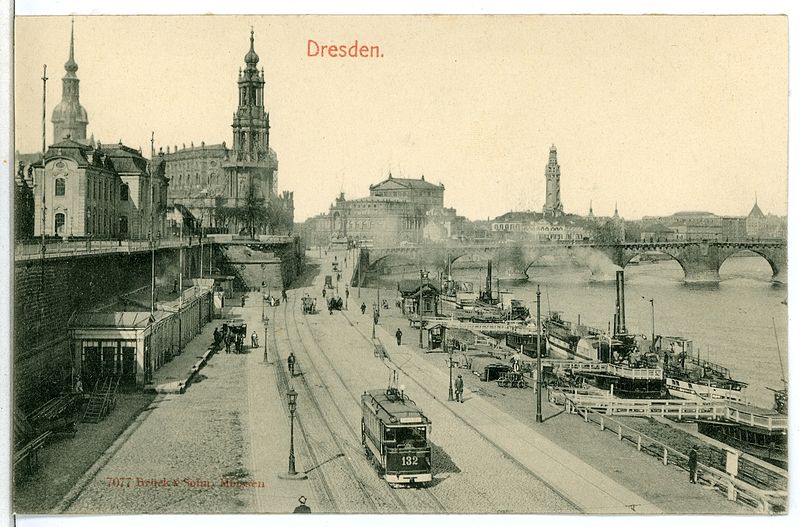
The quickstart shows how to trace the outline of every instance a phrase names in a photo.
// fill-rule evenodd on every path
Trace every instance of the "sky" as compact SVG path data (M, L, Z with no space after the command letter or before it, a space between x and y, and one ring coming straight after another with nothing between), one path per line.
M747 215L756 197L764 213L787 214L788 59L787 21L786 17L708 16L194 16L79 17L75 17L75 54L81 86L81 102L89 114L89 132L102 143L121 141L149 152L150 131L155 132L156 147L232 141L230 124L237 104L236 77L249 46L250 26L255 30L255 48L267 79L265 99L271 122L270 143L279 158L279 190L294 190L296 222L327 210L340 191L353 198L368 195L369 187L389 176L420 177L445 186L445 205L472 219L486 219L510 210L541 210L545 194L545 172L550 144L556 144L561 171L561 198L566 212L587 214L590 200L596 215L611 215L617 202L621 215L629 219L688 210L705 210L725 215ZM48 65L46 142L53 143L50 113L59 100L70 35L70 17L18 17L15 21L15 146L22 153L41 149L42 63ZM380 46L381 58L324 58L307 56L309 38L323 44L363 44Z

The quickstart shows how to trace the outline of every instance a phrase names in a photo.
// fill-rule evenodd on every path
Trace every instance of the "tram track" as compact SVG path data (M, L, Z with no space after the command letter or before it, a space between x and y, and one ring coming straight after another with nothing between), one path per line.
M303 392L310 402L314 416L310 420L325 429L308 434L308 428L303 432L307 445L317 441L318 458L323 457L318 454L323 449L328 456L324 466L317 464L318 470L325 471L331 468L329 464L337 460L334 466L345 472L341 476L350 481L337 487L338 494L333 497L339 509L348 506L342 511L351 513L364 512L407 512L405 506L381 495L379 487L367 484L369 474L373 472L371 467L364 461L358 463L363 454L359 439L347 424L348 420L337 405L331 391L315 368L304 368L299 380ZM288 304L284 304L284 327L290 351L294 353L300 363L301 359L309 364L314 364L299 328L294 311L297 307L296 295L292 304L292 314L287 313ZM345 426L344 434L332 421L328 416L340 415L338 421ZM312 384L324 392L326 404L316 394ZM357 496L343 494L353 487L352 482L356 482ZM291 337L289 318L292 319L296 340ZM311 375L316 375L319 383L312 382ZM350 442L346 439L343 435L350 435ZM359 510L359 505L363 506L365 510Z
M275 373L279 390L284 407L288 413L288 404L285 398L290 386L286 373L283 369L278 351L277 333L273 327L272 335L273 345L273 352L278 359L272 363L275 365ZM341 512L337 504L332 490L323 470L317 472L312 480L318 482L318 486L329 505L329 511L335 513ZM314 467L320 467L321 465L319 458L315 449L308 439L305 443L306 449ZM306 438L309 436L303 423L303 420L296 416L297 425L302 436ZM276 322L273 316L273 324L277 323Z
M382 479L380 479L380 489L387 492L404 512L448 512L447 508L433 493L429 488L424 487L413 489L398 489L392 487ZM309 325L305 324L307 332L313 347L317 350L316 355L324 360L327 365L327 369L335 376L334 380L338 383L353 402L355 407L360 409L361 405L360 396L363 391L363 387L353 388L341 375L338 368L319 345L318 340L313 334ZM359 446L360 456L365 457L361 445L360 428L354 425L352 418L346 418L337 405L338 413L347 424L352 436ZM298 336L302 338L295 310L292 316ZM312 363L318 366L319 362L312 359ZM377 477L371 466L370 472ZM319 368L314 367L318 371L323 371ZM331 383L325 383L326 388Z
M402 372L411 379L415 380L416 384L444 409L469 428L494 448L504 457L514 464L518 468L526 474L534 478L543 484L555 494L573 507L576 511L580 511L581 507L568 497L548 483L518 460L510 453L484 434L438 398L436 394L403 368L408 361L398 364L391 356L386 356L384 360L392 364L394 368ZM342 314L351 326L359 335L364 340L372 346L373 342L343 311ZM489 417L485 412L480 412Z
M329 381L323 383L324 388L334 401L331 389L335 385L353 401L353 408L358 408L358 415L355 420L351 417L346 416L339 405L336 406L337 412L349 430L352 439L357 448L358 456L363 464L369 470L368 479L375 482L371 489L379 495L389 496L402 512L435 512L440 513L447 512L447 508L432 492L430 488L393 488L381 478L377 474L372 466L367 462L361 442L361 428L355 423L360 423L360 410L361 404L360 397L363 392L363 386L353 387L351 382L345 381L337 367L320 345L318 340L311 330L307 317L303 315L305 330L301 330L301 325L298 321L297 310L294 309L291 316L299 339L309 355L309 359L315 370L322 379L322 372L329 372ZM315 350L312 358L310 352L312 348ZM324 362L324 367L320 368L320 362ZM303 332L307 334L306 338L303 337Z

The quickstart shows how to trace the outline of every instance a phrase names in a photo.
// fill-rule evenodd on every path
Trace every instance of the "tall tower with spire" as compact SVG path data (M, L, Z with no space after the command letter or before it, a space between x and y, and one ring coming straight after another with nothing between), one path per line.
M259 57L254 48L254 32L251 27L250 48L244 58L245 66L244 70L240 69L238 79L238 106L232 120L233 138L233 147L226 169L234 173L236 185L231 191L238 205L251 192L261 198L268 199L276 194L277 184L277 159L269 144L269 115L264 106L264 91L265 81L263 68L259 71L258 67Z
M545 170L546 184L546 200L543 209L544 215L553 216L559 216L563 215L563 206L560 199L560 167L557 160L557 151L555 145L552 145L549 152L549 160Z
M88 116L84 107L80 104L79 95L79 80L76 74L78 66L74 58L74 19L72 23L70 42L69 57L64 66L66 71L62 81L62 100L53 110L51 121L54 126L54 133L53 142L58 143L68 136L73 140L80 143L87 144L86 132L88 123Z

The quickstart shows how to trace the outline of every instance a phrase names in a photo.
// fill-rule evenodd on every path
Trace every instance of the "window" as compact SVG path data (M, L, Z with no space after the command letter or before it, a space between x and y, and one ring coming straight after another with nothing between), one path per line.
M64 196L65 194L65 180L62 178L57 178L55 181L55 195L58 196Z
M129 188L127 184L122 184L120 187L120 200L123 201L128 201L129 199Z
M65 222L65 213L56 213L54 221L54 230L55 234L61 236L63 233Z

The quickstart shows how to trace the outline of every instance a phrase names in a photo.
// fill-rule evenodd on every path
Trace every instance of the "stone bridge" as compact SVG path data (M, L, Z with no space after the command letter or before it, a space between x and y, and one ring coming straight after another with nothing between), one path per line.
M656 251L669 256L679 263L684 272L684 282L689 283L716 283L720 282L719 269L728 257L742 251L751 251L763 257L769 264L773 273L772 282L786 284L788 276L787 259L787 242L782 240L758 241L691 241L624 243L565 242L496 244L429 245L417 247L377 248L363 250L362 263L367 268L374 271L383 263L417 265L444 271L449 263L465 258L481 261L492 259L497 278L501 279L522 280L527 279L527 270L543 257L550 256L571 261L588 267L591 271L593 279L602 279L612 276L615 269L623 268L635 257L651 251Z

